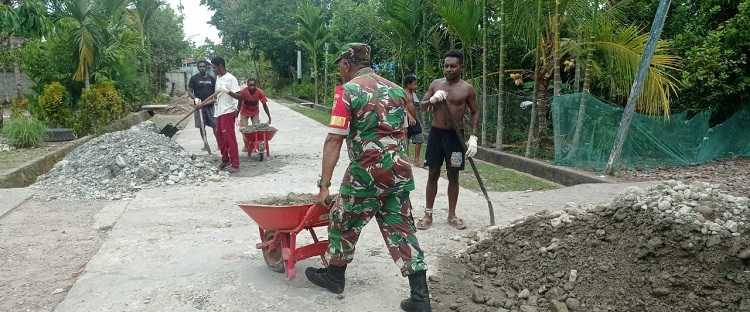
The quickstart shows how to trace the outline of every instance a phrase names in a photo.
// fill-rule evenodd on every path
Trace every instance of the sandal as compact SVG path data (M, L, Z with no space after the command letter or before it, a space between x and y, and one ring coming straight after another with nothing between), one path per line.
M425 209L425 216L418 220L416 226L418 230L425 230L429 229L432 225L433 222L432 217L432 211L430 210Z
M462 230L466 229L466 226L461 218L455 217L453 217L448 219L448 224L458 230Z

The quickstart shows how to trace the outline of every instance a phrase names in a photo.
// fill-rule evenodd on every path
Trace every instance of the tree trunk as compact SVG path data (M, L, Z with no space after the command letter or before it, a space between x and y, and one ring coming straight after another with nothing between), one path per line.
M649 38L644 48L644 50L637 74L630 91L628 98L613 146L607 164L606 173L609 175L614 175L617 169L623 147L628 134L635 108L644 86L644 81L648 73L655 51L657 43L661 35L671 0L660 0L651 28Z
M319 104L318 99L319 90L318 85L318 78L319 80L318 73L317 54L314 50L312 54L313 58L313 66L314 86L315 87L314 94L314 101L317 106Z
M570 156L576 156L578 149L585 119L588 99L588 96L590 92L590 87L592 79L593 48L589 47L585 61L585 68L583 86L583 93L580 95L579 108L572 144L572 149L570 152ZM577 58L576 66L578 67L578 60ZM577 71L581 71L577 67ZM593 41L593 36L590 40Z
M495 146L498 150L502 150L503 142L503 133L504 123L503 119L504 111L504 74L504 48L505 50L504 41L504 0L500 0L500 32L499 55L498 80L499 80L498 87L498 95L497 118Z
M581 58L577 57L575 59L575 71L574 88L575 92L581 92L581 66L579 62Z
M559 0L555 0L555 14L553 20L554 38L553 47L554 79L554 86L553 84L554 93L553 93L555 97L560 96L561 88L560 61L559 38L560 36L559 31Z
M10 37L11 45L11 52L13 56L13 61L15 80L16 95L18 99L23 98L23 92L22 77L20 67L20 51L14 51L14 49L20 49L22 42L21 38L14 37Z
M482 29L483 34L482 53L482 106L481 110L482 114L481 137L480 145L486 145L487 141L486 124L487 126L487 105L488 107L487 98L487 43L486 14L486 0L483 0L482 7L483 12Z

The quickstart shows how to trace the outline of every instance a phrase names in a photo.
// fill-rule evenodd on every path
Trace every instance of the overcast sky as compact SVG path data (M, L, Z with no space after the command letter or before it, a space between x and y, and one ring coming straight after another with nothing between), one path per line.
M200 0L166 0L176 12L180 2L181 2L184 7L184 30L186 38L202 46L206 38L207 38L217 43L221 42L217 29L213 26L208 24L213 13L209 8L200 5Z

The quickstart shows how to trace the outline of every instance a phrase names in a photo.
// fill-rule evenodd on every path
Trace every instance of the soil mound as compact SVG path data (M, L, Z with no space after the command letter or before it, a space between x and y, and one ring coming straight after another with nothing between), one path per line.
M455 258L445 260L443 273L431 278L433 295L437 311L524 311L647 311L651 312L696 311L750 311L750 211L747 198L723 194L716 186L703 183L684 184L676 181L669 181L646 190L631 187L608 205L585 209L572 205L562 211L541 213L518 221L506 228L495 227L477 234L467 250Z

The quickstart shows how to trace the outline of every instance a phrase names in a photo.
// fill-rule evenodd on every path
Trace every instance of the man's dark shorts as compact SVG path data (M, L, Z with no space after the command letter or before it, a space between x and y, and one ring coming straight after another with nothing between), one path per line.
M447 165L447 169L452 170L464 170L465 166L465 154L455 130L449 129L443 129L432 127L428 139L426 155L427 164L429 168L441 168L444 161Z
M208 105L197 111L194 114L195 124L196 128L201 128L201 123L200 125L201 119L199 115L199 112L202 116L203 125L211 128L215 128L216 124L216 119L214 116L214 105Z

